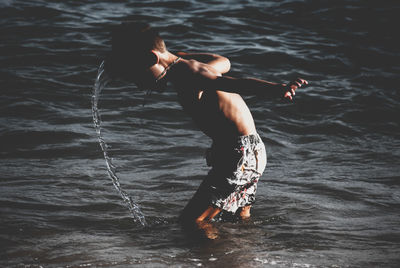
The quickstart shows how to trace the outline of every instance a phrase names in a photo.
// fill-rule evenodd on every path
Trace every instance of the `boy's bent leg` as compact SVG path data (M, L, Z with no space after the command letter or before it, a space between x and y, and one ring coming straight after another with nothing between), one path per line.
M196 219L196 223L200 223L204 221L209 221L211 220L222 211L221 210L220 208L215 208L211 206L210 206Z
M221 208L215 208L211 206L209 206L196 220L197 228L201 229L204 233L208 239L214 239L218 238L218 231L210 222L213 218L221 212Z
M209 239L214 239L218 238L218 231L210 222L214 217L220 213L221 209L211 206L210 195L204 189L204 187L200 186L196 193L186 206L180 216L180 221L186 231L193 235L199 234L198 231L200 230L200 236L202 237L205 235Z
M211 204L211 194L208 188L207 184L207 179L202 182L202 183L194 195L185 207L182 212L180 216L180 221L185 224L194 224L198 218L206 212L210 208ZM206 216L209 214L205 215Z

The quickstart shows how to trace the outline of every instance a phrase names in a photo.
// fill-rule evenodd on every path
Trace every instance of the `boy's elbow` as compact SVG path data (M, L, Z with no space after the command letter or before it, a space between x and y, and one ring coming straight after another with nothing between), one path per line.
M226 68L226 72L228 72L230 70L231 66L230 60L229 59L224 57L224 60Z
M229 59L225 57L221 56L220 57L219 62L220 68L221 73L225 73L229 72L230 68L231 68L231 64Z

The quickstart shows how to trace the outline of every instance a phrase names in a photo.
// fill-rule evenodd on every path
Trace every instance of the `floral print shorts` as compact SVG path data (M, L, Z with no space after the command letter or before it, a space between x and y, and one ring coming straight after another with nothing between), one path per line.
M212 205L228 212L234 213L240 208L251 205L255 202L255 196L257 188L257 183L261 176L266 166L267 158L264 144L258 134L241 136L232 144L227 145L215 144L207 151L207 164L212 167L207 177L203 182L200 187L207 191L210 197L210 201Z

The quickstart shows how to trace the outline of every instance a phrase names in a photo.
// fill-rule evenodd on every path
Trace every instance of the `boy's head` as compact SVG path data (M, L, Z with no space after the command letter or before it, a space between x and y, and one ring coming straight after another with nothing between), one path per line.
M112 50L106 58L106 71L113 77L123 78L134 82L139 85L145 83L148 78L150 80L150 74L146 72L149 68L158 62L158 58L156 51L163 53L167 50L164 42L157 32L148 25L143 23L128 22L117 26L112 31Z

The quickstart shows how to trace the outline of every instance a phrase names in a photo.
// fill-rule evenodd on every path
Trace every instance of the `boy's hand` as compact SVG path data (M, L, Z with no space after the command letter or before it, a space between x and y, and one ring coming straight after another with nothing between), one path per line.
M285 93L283 97L292 101L294 96L295 96L295 91L299 88L303 86L308 84L308 81L305 80L300 78L297 78L297 79L293 81L286 85L287 84L283 84Z

